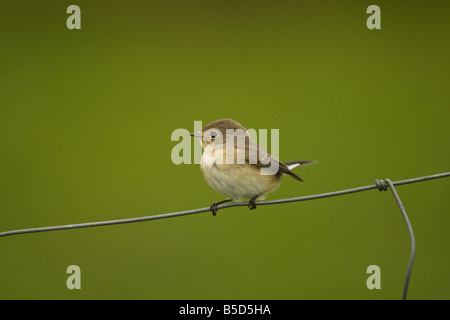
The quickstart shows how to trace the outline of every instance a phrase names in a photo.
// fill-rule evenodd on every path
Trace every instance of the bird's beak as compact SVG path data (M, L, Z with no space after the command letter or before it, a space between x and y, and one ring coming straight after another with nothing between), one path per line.
M189 134L193 137L195 137L201 139L202 136L200 132L192 132Z

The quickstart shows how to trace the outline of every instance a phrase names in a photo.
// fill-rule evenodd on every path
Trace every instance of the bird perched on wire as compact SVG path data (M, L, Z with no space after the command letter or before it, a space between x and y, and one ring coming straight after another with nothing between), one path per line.
M216 191L226 196L226 200L214 203L210 207L212 214L216 215L218 205L230 201L241 201L245 199L250 199L248 207L252 210L256 208L255 200L264 199L267 194L275 190L279 185L281 176L288 175L299 181L304 181L291 170L296 167L316 163L314 160L304 160L285 162L281 162L269 154L256 143L241 124L231 119L220 119L212 122L203 127L201 131L189 133L190 135L199 139L204 150L201 159L200 168L207 183Z

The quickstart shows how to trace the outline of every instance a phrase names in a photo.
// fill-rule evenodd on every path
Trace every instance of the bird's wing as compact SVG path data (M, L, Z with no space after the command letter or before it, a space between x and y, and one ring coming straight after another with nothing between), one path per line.
M288 166L269 154L262 148L249 136L247 132L237 133L233 146L235 150L234 153L234 163L241 164L250 164L255 165L261 168L267 168L267 174L287 174L300 181L304 181L290 170ZM227 152L227 158L233 154L233 152Z

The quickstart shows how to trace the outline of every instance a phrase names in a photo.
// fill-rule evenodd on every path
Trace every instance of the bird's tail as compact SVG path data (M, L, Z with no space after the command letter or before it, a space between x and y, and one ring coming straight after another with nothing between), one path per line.
M318 162L319 161L313 160L300 160L298 161L292 161L284 162L284 164L289 168L287 169L291 170L299 166L304 166L314 164Z

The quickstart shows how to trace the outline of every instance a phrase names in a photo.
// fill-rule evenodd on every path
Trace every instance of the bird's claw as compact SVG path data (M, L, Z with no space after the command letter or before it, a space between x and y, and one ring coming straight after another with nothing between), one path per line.
M257 195L251 198L248 204L249 209L251 210L256 209L257 205L256 207L256 199L257 199L262 195L260 194Z
M210 211L211 209L213 215L214 217L217 213L218 209L218 205L228 202L232 201L232 199L227 199L219 202L213 203L210 207Z
M251 199L249 202L248 206L250 210L256 209L257 206L256 205L255 200L257 199Z
M217 203L213 203L210 207L211 212L212 210L212 215L215 216L216 216L218 210L217 207Z

